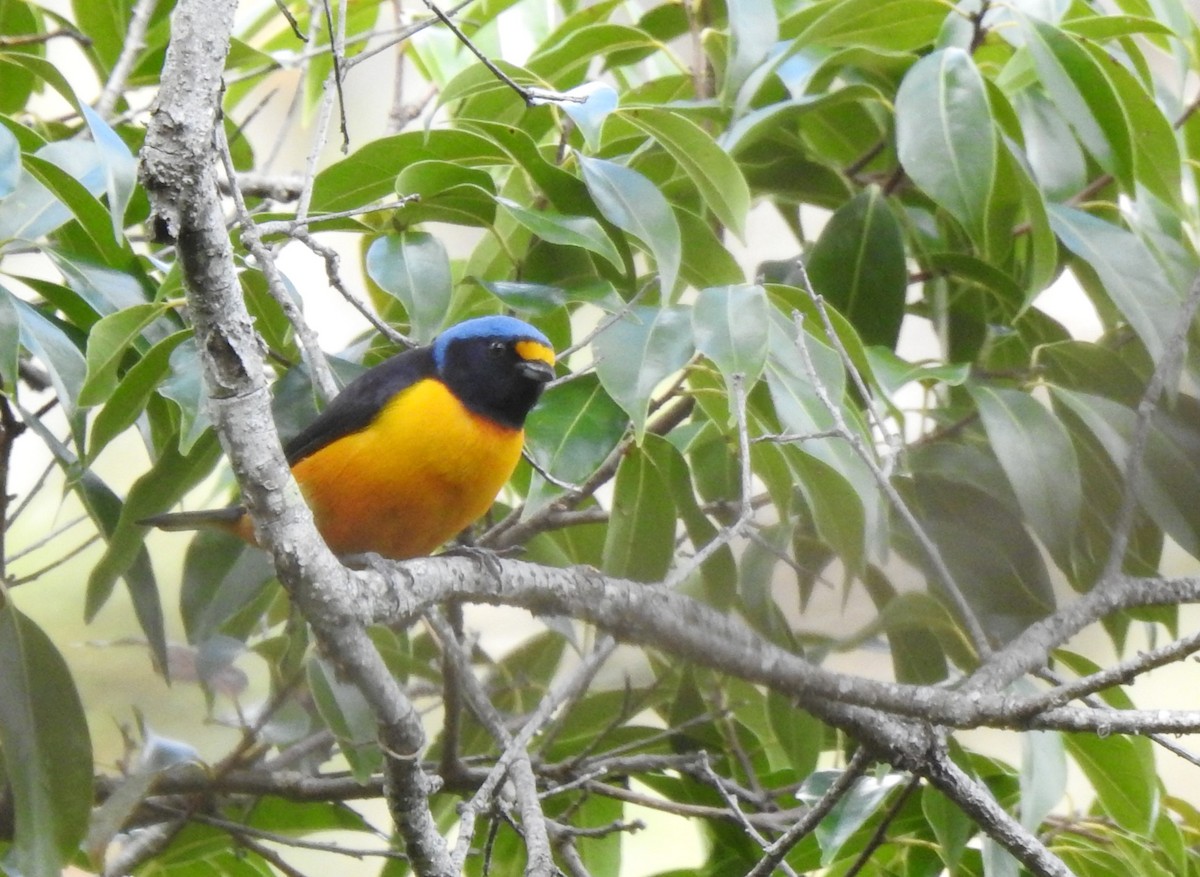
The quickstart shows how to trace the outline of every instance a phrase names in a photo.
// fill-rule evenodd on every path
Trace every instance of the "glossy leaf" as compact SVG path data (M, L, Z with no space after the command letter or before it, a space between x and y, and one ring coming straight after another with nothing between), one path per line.
M587 478L617 445L625 431L625 417L621 409L604 390L597 378L586 376L553 388L544 394L529 418L526 431L529 452L541 467L557 478L568 483L578 483ZM531 489L527 504L535 509L551 499L558 490L541 480L540 475Z
M185 555L183 579L180 595L180 611L189 644L199 644L215 635L226 621L249 604L275 574L269 557L265 552L246 545L228 534L212 531L201 531L194 536Z
M417 200L408 203L396 211L395 218L398 223L410 224L418 222L439 221L469 226L490 227L495 219L495 185L490 175L484 170L460 166L450 162L435 160L413 162L400 172L396 180L396 192L403 198L415 196Z
M670 110L646 107L624 110L621 117L648 134L668 152L687 176L718 220L739 238L744 238L746 217L750 207L750 191L739 167L705 130L685 117Z
M618 251L599 222L590 216L567 216L548 209L534 211L505 198L499 198L498 203L523 226L544 240L556 244L579 247L597 254L619 271L625 266Z
M93 110L86 104L81 104L81 110L103 162L105 173L105 187L112 224L112 235L115 241L122 241L125 212L133 195L136 179L136 161L129 149L112 128Z
M366 254L366 269L372 280L389 295L402 304L410 322L411 333L420 342L429 342L442 327L447 316L452 289L452 281L448 256L440 241L428 233L411 231L381 237L372 242Z
M919 186L961 222L980 246L987 250L987 215L997 173L997 140L983 78L969 55L961 49L949 48L923 58L909 70L896 97L897 152L905 170Z
M741 374L748 389L760 377L766 361L769 326L767 297L762 287L755 285L733 285L700 290L692 309L692 319L697 349L712 361L728 380L735 374Z
M726 66L723 89L727 96L736 95L753 69L765 59L780 36L775 5L768 0L733 0L727 5L730 30L730 55Z
M681 259L681 245L679 225L665 197L645 176L627 167L606 160L578 155L584 179L598 209L610 222L630 234L648 250L655 260L663 296L668 298L674 291Z
M15 817L15 831L11 853L15 867L27 877L57 877L74 856L87 828L92 800L92 753L86 717L65 661L45 633L15 607L7 596L0 604L0 688L0 746L6 779L10 785Z
M607 326L593 342L596 359L596 373L607 392L628 414L639 442L644 432L651 398L660 384L683 367L691 357L694 349L690 316L685 308L663 308L635 307Z
M1044 86L1075 132L1083 146L1104 169L1115 176L1126 188L1132 188L1134 177L1132 143L1119 100L1101 65L1068 34L1048 23L1033 17L1021 16L1022 32Z
M1050 205L1050 219L1055 232L1066 247L1089 264L1096 273L1106 292L1156 360L1161 357L1178 319L1180 298L1147 248L1134 234L1069 206Z

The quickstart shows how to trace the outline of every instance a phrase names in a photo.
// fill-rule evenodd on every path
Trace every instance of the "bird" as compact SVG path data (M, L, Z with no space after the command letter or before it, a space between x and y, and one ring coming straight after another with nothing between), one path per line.
M536 328L515 317L494 315L465 320L443 331L429 345L410 349L386 360L352 380L311 423L285 445L285 455L325 542L335 554L345 557L378 556L398 561L430 554L484 515L515 469L524 447L524 421L554 374L555 356L550 340ZM165 530L220 529L255 545L253 524L244 505L227 508L168 513L144 519L143 524Z

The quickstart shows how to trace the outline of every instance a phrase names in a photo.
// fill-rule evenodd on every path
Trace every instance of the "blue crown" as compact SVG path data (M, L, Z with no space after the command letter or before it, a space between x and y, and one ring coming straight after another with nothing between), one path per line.
M541 331L523 321L511 316L495 315L470 319L454 325L439 335L433 343L433 356L438 369L442 368L448 345L456 341L474 338L492 338L504 340L532 340L552 348L551 342Z

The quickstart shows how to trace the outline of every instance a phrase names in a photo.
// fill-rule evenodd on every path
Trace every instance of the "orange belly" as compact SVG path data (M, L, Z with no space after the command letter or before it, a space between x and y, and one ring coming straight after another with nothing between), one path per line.
M426 379L397 395L367 428L339 439L298 462L292 470L314 514L317 526L332 550L339 555L373 552L398 560L428 554L483 515L515 469L523 444L523 431L503 427L468 411L441 383Z

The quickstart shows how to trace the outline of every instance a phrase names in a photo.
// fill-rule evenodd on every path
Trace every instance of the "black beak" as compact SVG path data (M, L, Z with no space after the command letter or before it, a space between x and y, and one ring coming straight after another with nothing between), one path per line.
M541 360L522 360L516 364L517 371L525 378L538 383L545 383L550 381L556 376L553 367Z

